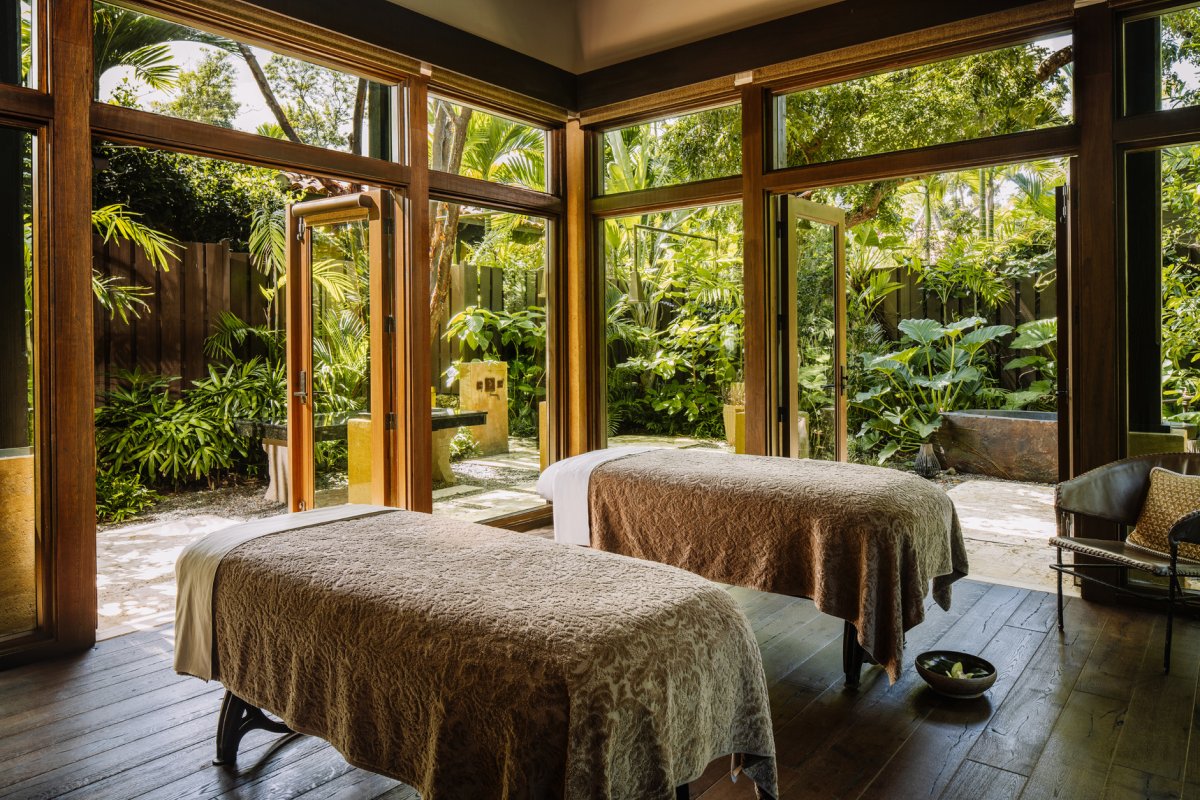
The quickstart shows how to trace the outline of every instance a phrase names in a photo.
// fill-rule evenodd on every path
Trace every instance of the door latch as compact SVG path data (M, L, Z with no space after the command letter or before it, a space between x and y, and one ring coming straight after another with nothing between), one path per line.
M308 400L308 383L306 370L300 370L298 377L298 390L293 392L293 396L299 399L300 404L307 404Z

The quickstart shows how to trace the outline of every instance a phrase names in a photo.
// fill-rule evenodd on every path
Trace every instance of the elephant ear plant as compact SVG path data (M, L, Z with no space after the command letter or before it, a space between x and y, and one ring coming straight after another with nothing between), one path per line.
M1003 392L996 388L985 367L990 356L986 346L1013 331L1008 325L986 325L983 317L970 317L944 326L932 319L907 319L899 323L901 349L885 354L863 354L861 380L866 388L854 397L852 405L865 420L857 434L859 451L871 453L881 465L895 456L912 456L940 428L943 412L990 405L1000 399Z

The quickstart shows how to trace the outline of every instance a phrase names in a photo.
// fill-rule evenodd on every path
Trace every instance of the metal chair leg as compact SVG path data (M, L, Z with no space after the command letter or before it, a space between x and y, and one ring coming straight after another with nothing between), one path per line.
M1064 631L1064 612L1063 575L1063 565L1062 547L1057 548L1057 612L1058 628L1060 632Z
M1172 642L1173 620L1175 606L1176 592L1178 584L1177 573L1177 552L1179 547L1172 541L1171 552L1171 566L1169 580L1169 598L1164 655L1164 673L1169 674Z

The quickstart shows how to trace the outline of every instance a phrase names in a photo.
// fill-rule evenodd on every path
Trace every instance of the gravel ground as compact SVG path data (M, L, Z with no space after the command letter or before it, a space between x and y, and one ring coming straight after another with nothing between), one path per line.
M164 495L161 501L141 516L124 522L100 525L98 530L102 532L142 524L182 520L200 514L242 519L260 518L286 512L285 505L265 500L266 483L255 479L245 479L210 490L186 490Z

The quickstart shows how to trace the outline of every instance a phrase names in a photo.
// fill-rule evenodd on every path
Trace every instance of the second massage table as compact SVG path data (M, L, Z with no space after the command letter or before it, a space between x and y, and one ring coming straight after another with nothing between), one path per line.
M968 573L967 553L953 502L938 486L913 474L887 468L823 461L729 454L710 449L640 448L595 451L558 462L543 472L537 491L554 503L555 535L560 541L676 566L712 580L762 591L812 599L819 611L846 620L844 655L847 685L857 686L863 659L872 656L895 681L901 671L904 632L922 622L929 592L943 609L949 609L951 584Z

